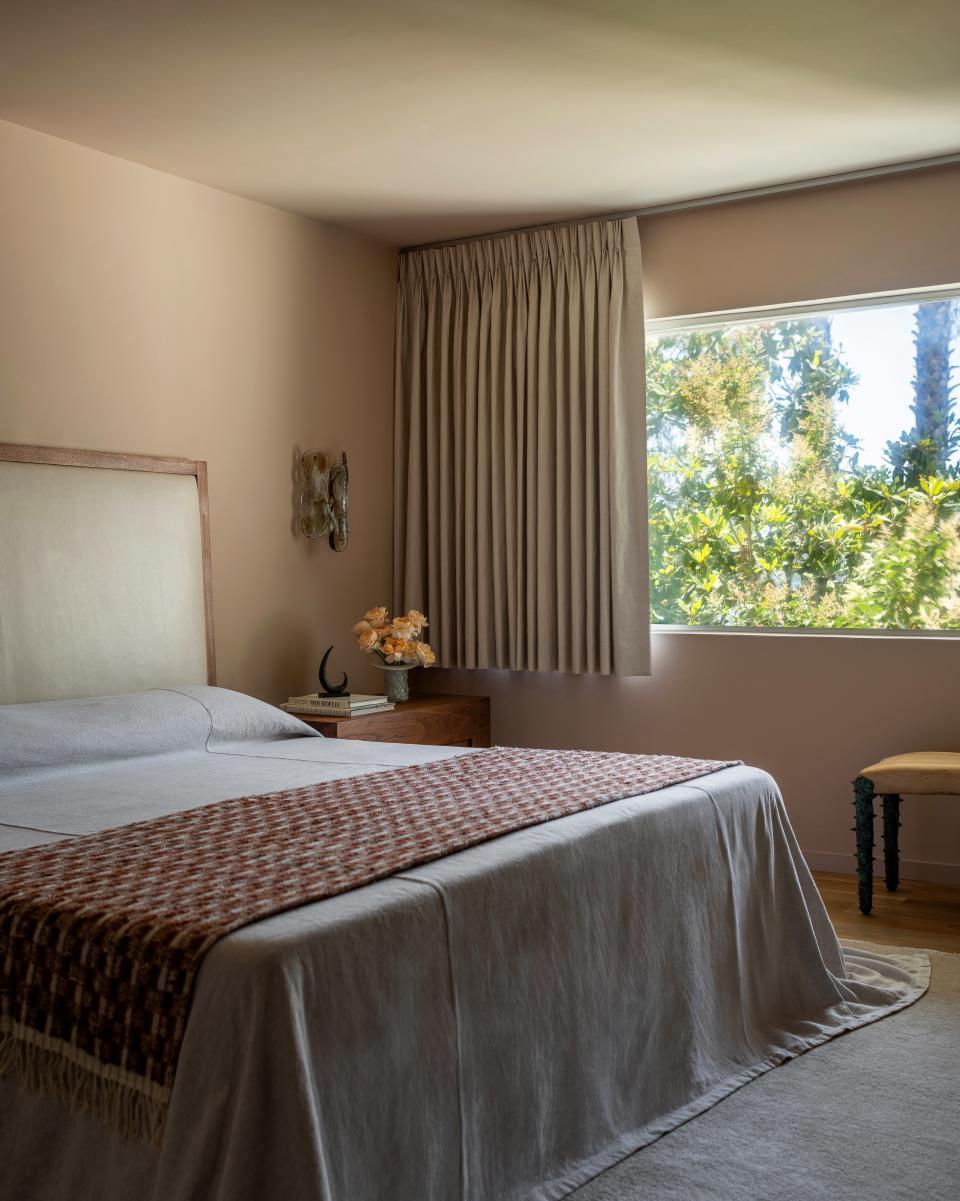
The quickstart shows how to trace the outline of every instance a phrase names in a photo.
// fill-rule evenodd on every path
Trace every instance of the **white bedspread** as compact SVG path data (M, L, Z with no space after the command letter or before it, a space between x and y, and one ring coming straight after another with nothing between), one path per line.
M633 798L515 833L379 883L256 923L223 939L208 955L198 981L162 1148L124 1142L93 1120L0 1080L0 1199L38 1201L509 1201L556 1198L783 1060L916 1000L930 971L923 954L886 959L841 949L790 829L776 785L765 773L741 766L642 798ZM194 688L98 702L94 712L74 702L0 708L0 852L221 800L470 751L321 740L284 714L222 690Z

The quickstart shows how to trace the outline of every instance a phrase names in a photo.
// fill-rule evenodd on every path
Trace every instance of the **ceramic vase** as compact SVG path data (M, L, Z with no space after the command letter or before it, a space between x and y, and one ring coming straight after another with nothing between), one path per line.
M409 673L412 669L412 665L377 663L377 667L384 672L385 682L385 693L387 701L393 703L401 703L409 700Z

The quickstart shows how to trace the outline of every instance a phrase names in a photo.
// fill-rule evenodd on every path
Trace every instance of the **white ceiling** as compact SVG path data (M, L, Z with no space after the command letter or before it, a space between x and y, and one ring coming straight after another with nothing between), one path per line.
M0 117L249 197L350 226L390 242L411 243L559 217L629 208L960 151L960 0L675 0L671 3L618 0L233 0L0 0Z

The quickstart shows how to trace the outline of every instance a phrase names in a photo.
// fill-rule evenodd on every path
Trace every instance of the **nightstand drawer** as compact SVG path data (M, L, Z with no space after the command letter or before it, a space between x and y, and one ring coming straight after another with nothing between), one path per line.
M394 710L366 716L334 717L297 715L327 737L358 740L435 745L486 747L490 746L490 701L488 697L462 696L434 694L420 696L398 705Z

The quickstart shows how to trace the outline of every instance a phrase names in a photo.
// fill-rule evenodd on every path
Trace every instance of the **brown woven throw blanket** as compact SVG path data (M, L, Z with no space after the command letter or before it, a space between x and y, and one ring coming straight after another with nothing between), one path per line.
M0 1072L14 1072L23 1084L96 1114L124 1134L160 1140L196 976L208 948L230 931L269 915L343 892L511 831L716 772L728 763L661 756L497 748L425 765L401 768L263 795L237 798L55 844L0 855Z

